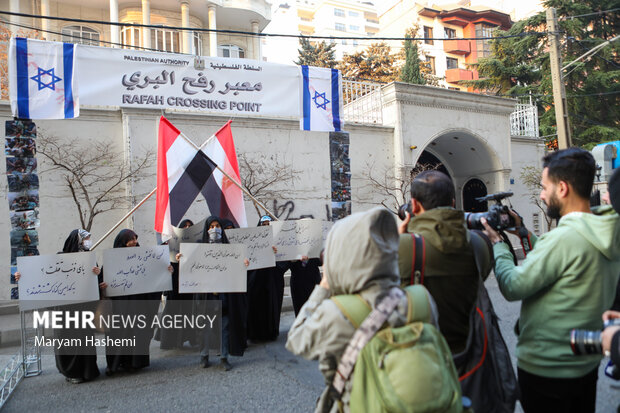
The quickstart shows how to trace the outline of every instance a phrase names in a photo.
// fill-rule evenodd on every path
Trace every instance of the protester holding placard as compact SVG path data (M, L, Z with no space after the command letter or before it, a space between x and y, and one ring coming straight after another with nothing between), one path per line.
M162 292L152 292L148 293L109 297L113 300L112 311L114 315L135 316L141 315L145 316L146 324L140 328L117 328L111 329L106 333L106 337L114 340L135 338L135 346L121 347L106 347L106 357L107 365L106 372L108 376L121 371L133 372L150 365L149 347L153 334L152 320L157 313ZM137 234L129 229L122 229L114 240L113 248L139 247ZM172 273L172 266L168 268Z
M166 304L163 310L162 316L186 315L192 313L193 301L195 297L195 293L179 293L179 262L170 262L173 269L172 277L173 289L165 293L166 297ZM197 345L198 341L195 329L171 326L168 328L161 328L159 334L160 348L166 350L177 348L182 348L184 343L188 341L191 346ZM189 219L184 219L179 223L179 228L186 229L191 227L195 224Z
M220 355L222 367L227 371L231 370L232 366L228 359L228 355L239 356L243 356L246 346L246 331L247 297L246 293L208 293L204 294L197 294L198 314L206 313L206 300L221 300L222 304L222 330L221 353ZM206 221L203 233L202 243L219 243L228 244L229 242L222 227L221 220L217 217L211 216ZM209 367L209 341L210 329L204 329L202 336L200 355L200 365L204 368ZM246 259L246 267L248 263Z
M280 315L282 306L284 290L284 274L287 269L288 262L276 262L276 266L268 268L258 269L250 272L248 278L248 308L249 308L247 325L248 339L256 341L275 341L279 334ZM258 226L269 225L272 220L270 216L265 215L259 219ZM274 246L274 254L277 251Z
M308 299L315 287L321 280L321 274L319 268L322 264L320 258L309 258L306 256L302 256L301 260L290 261L289 268L291 272L290 285L291 294L295 316L297 316L302 306Z

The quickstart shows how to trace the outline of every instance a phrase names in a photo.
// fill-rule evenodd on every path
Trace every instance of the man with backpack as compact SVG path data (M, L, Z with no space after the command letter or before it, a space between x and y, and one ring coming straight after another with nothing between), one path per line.
M316 412L352 411L357 412L414 412L462 412L461 394L456 373L447 344L435 327L436 318L433 300L422 285L400 289L397 257L399 236L394 218L390 212L382 208L376 208L366 212L354 214L337 222L329 233L325 246L323 278L301 310L289 332L286 348L293 353L309 359L319 359L319 367L325 378L326 387L318 401Z
M464 213L455 209L455 188L450 178L445 174L436 170L428 170L417 175L411 185L411 214L400 226L399 257L399 265L401 285L422 284L427 288L437 304L440 330L446 339L453 354L457 354L464 350L467 342L470 318L478 294L479 274L470 233L465 226ZM490 255L488 253L485 261L479 264L482 268L482 277L486 277L491 269ZM415 235L421 237L422 247L416 250ZM421 269L416 275L415 267L416 255Z

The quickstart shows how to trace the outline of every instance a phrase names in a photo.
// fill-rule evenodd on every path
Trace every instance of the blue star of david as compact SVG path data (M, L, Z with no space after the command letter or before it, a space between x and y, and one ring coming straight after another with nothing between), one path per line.
M319 93L315 90L315 94L313 98L312 98L316 105L317 110L318 109L322 109L327 110L327 109L326 105L331 102L326 97L326 93ZM319 103L318 99L322 99L324 103Z
M38 70L38 74L30 78L38 83L38 90L41 90L45 88L48 88L55 91L55 83L61 81L62 79L54 74L54 67L48 70L44 70L39 67ZM43 79L44 76L50 76L51 80L46 83Z

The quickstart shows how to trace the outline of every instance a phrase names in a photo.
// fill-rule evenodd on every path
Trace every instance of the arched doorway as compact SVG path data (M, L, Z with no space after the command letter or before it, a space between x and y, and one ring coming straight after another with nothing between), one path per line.
M481 180L474 178L467 181L463 188L463 210L467 212L484 212L488 210L488 202L484 201L482 202L475 199L487 195L487 187Z

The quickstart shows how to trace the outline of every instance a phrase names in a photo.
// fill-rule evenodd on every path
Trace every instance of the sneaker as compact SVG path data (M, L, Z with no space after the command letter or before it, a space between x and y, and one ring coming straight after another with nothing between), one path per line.
M210 364L209 363L208 356L201 356L200 361L200 365L202 368L206 368L209 367Z
M232 369L232 365L229 362L227 358L222 358L221 360L221 364L225 371L229 371Z

